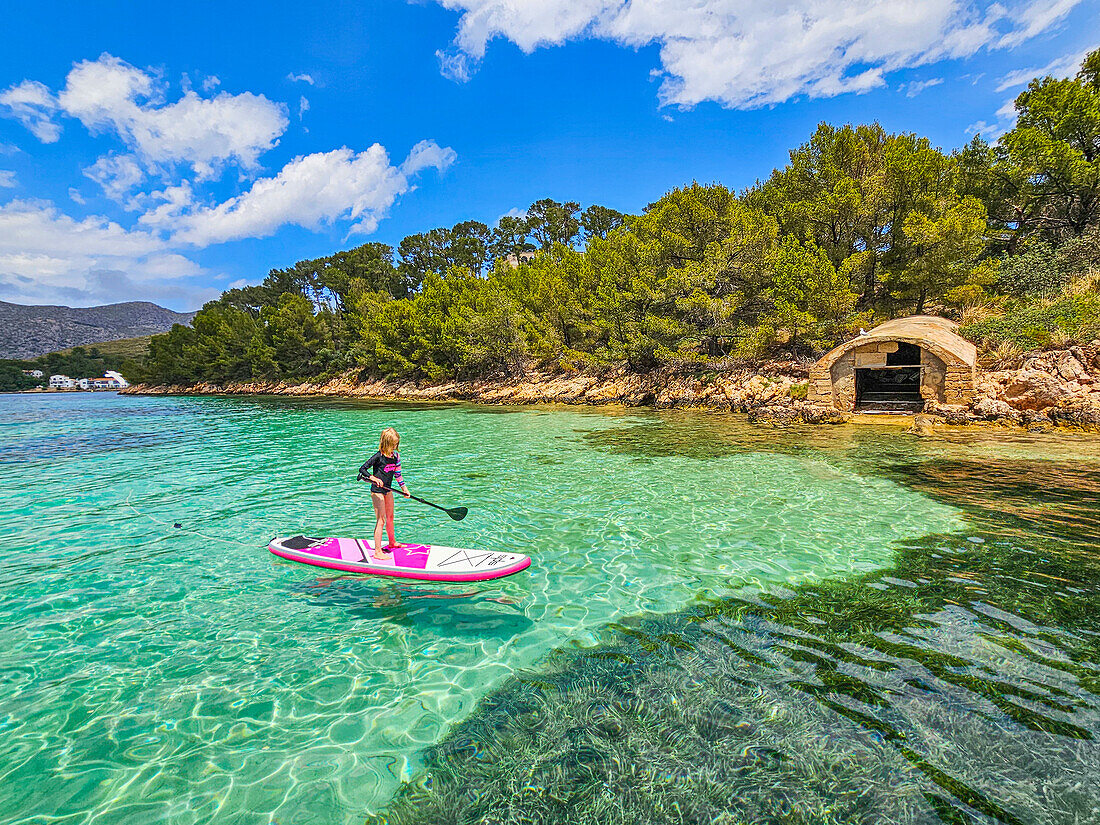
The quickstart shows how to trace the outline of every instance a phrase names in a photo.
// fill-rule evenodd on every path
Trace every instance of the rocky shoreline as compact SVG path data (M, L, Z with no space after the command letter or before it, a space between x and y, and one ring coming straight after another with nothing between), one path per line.
M794 362L775 362L749 369L694 373L665 369L639 374L620 367L600 373L529 373L516 377L423 383L359 378L354 372L318 382L253 381L218 384L159 385L137 384L121 392L138 395L270 395L416 401L465 401L502 405L557 404L647 406L660 409L695 408L746 413L751 422L774 425L844 423L853 419L850 414L804 400L810 366ZM915 419L913 430L924 435L937 424L964 425L980 422L1022 426L1033 430L1059 426L1100 432L1100 340L1083 347L1028 353L1013 368L980 372L976 397L969 406L950 406L930 402ZM892 417L875 416L875 421L886 422Z

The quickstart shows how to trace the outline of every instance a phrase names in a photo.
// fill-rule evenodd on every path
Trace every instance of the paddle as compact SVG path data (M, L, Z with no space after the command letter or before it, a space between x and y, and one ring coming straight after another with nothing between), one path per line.
M457 521L465 518L469 509L465 507L447 508L410 494L407 497L432 507L446 512L452 519ZM370 477L360 474L357 480L364 481ZM384 488L384 492L396 492L391 488Z

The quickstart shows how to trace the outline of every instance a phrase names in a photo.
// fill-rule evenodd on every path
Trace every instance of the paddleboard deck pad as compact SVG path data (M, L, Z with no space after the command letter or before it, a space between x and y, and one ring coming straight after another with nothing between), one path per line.
M508 576L526 569L531 563L530 558L521 554L414 544L394 548L383 560L373 559L372 541L352 538L316 538L299 535L286 538L274 538L268 546L271 553L288 560L341 571L432 581L480 581Z

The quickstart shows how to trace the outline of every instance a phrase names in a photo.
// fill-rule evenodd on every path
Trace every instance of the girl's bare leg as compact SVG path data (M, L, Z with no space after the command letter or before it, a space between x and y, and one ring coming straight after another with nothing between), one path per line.
M394 510L394 494L389 492L386 496L386 525L389 541L389 547L394 547L398 546L395 539Z
M382 493L378 493L372 492L371 497L376 519L374 534L373 548L372 557L377 560L385 560L386 556L382 554L382 540L384 529L386 526L386 495ZM390 529L392 532L392 525Z

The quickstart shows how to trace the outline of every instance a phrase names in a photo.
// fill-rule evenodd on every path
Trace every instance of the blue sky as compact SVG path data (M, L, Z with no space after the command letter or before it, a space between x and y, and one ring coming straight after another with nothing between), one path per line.
M20 2L6 9L6 47L0 54L0 299L24 303L92 304L142 299L191 310L232 284L260 281L269 269L372 240L396 245L404 235L473 218L490 224L544 196L636 212L670 188L696 179L741 188L766 175L823 120L834 123L879 121L891 131L917 131L947 150L965 144L976 129L992 139L1012 125L1011 101L1033 73L1073 74L1084 51L1100 46L1100 0L868 0L858 4L837 0L445 0L139 6L131 2Z

